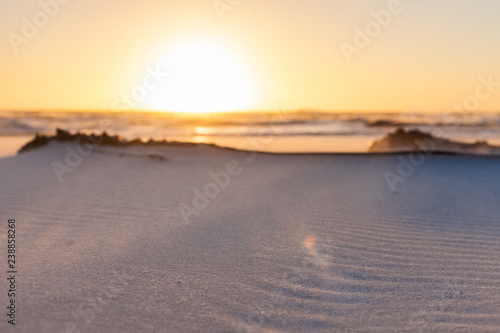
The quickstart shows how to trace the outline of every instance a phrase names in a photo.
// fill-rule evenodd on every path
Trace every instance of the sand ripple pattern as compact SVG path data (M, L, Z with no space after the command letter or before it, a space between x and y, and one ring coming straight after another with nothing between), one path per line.
M65 159L65 145L55 144L27 154L0 160L2 183L0 206L3 218L13 216L19 221L20 273L19 332L433 332L500 332L500 159L432 156L393 193L385 182L383 172L398 170L397 156L259 155L250 163L246 154L208 148L153 148L133 151L133 157L110 154L92 154L63 182L59 183L50 167L51 161ZM243 171L187 225L178 211L181 203L191 204L194 188L201 188L211 180L209 174L223 169L229 160L237 160ZM161 163L137 156L153 153L167 157L167 162ZM7 329L2 320L0 330Z

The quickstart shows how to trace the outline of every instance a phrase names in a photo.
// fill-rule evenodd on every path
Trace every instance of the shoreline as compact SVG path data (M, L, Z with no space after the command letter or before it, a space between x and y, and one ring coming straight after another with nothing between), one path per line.
M0 159L2 158L14 156L18 153L21 148L28 143L34 139L32 135L27 136L23 135L21 136L0 136Z
M185 142L151 139L144 141L138 138L129 140L116 136L111 136L104 132L100 134L87 134L79 132L73 133L58 128L54 136L38 135L18 149L17 154L22 153L45 146L50 142L77 142L78 145L128 147L134 146L155 147L167 147L176 146L191 147L200 145L235 151L279 155L368 155L372 156L397 155L422 154L427 156L432 155L476 156L498 158L500 157L500 147L489 145L485 142L477 142L473 144L467 144L459 142L455 142L435 137L429 134L414 130L408 131L400 129L379 140L374 141L366 152L352 152L348 151L342 152L273 152L241 148L227 147L211 143L197 142ZM16 142L26 142L29 137L23 137Z

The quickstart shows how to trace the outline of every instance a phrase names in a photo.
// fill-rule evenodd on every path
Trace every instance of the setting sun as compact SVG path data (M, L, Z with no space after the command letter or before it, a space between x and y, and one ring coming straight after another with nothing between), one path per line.
M169 48L159 59L160 66L170 74L166 84L153 93L145 106L150 109L168 111L196 113L219 112L239 110L252 108L255 103L257 90L252 73L242 57L225 45L216 41L197 38L199 39L188 39Z

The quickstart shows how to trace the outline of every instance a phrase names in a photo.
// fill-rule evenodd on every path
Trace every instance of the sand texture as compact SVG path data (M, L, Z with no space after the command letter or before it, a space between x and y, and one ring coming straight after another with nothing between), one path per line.
M18 269L17 326L11 328L4 313L0 322L0 331L65 333L78 332L500 332L500 158L431 155L411 171L400 167L407 155L293 155L251 154L207 146L141 147L95 147L87 157L66 160L69 151L77 151L76 142L51 144L1 161L0 217L4 220L0 245L6 258L6 220L14 217L17 222ZM54 161L72 170L56 176ZM2 273L0 288L7 291L6 273ZM387 175L400 177L389 186ZM7 297L1 296L0 304L5 310Z

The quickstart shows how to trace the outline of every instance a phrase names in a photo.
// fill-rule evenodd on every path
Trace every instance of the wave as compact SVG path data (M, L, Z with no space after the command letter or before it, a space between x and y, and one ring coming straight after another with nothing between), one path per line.
M335 136L344 137L365 136L368 141L381 138L399 127L429 132L439 127L450 139L471 141L481 139L500 141L500 114L473 114L466 117L446 116L438 114L408 113L393 114L385 113L333 113L305 111L293 112L269 112L218 114L182 114L160 113L119 112L0 112L0 136L30 135L53 135L57 128L63 128L72 132L99 133L106 131L112 135L117 135L131 139L139 137L144 138L179 138L188 141L196 137L248 137L253 136L308 137Z
M479 119L480 120L457 121L442 122L440 121L404 121L386 120L366 121L366 126L369 127L419 127L423 126L446 127L466 127L487 128L496 129L500 128L500 119L489 120Z

